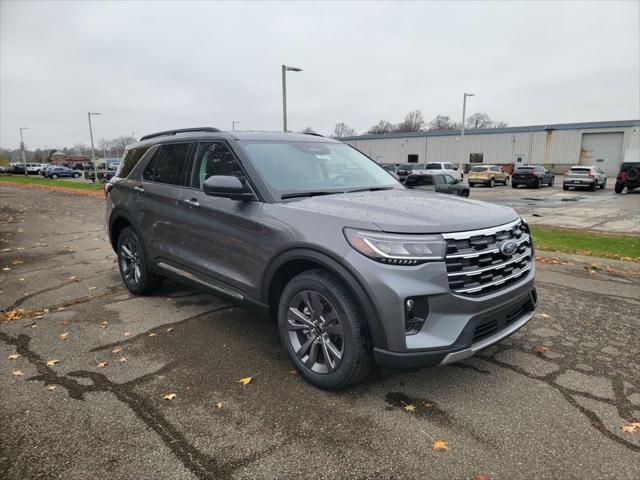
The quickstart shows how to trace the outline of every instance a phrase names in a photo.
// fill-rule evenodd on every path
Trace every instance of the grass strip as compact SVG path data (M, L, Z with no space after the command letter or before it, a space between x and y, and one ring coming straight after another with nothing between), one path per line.
M103 191L104 185L99 183L95 183L65 180L61 179L50 179L39 176L11 175L0 176L0 182L39 185L47 187L62 187L72 189L95 191Z
M640 262L640 236L606 234L588 231L564 229L536 226L530 226L536 248L543 250L623 260Z

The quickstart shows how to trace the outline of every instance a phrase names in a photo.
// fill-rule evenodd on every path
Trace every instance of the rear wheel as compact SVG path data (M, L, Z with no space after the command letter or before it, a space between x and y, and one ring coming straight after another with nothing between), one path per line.
M568 191L569 189L569 187L565 185L563 185L563 189L564 191Z
M550 186L548 187L552 187L554 184L555 179L552 177L548 185Z
M535 184L535 188L538 189L540 189L542 185L542 179L538 179L537 183Z
M490 188L494 188L495 186L495 179L493 178L491 178L488 185Z
M605 178L602 183L600 188L603 189L607 188L606 187L606 185L607 181L606 178Z
M80 176L80 174L76 173L74 173L73 176L73 178L79 178Z
M140 240L132 227L127 227L119 234L117 246L118 263L123 282L130 292L137 295L142 295L150 293L158 289L162 284L162 277L150 273L147 266L145 254Z
M618 194L622 193L624 189L624 184L616 183L614 189L615 193Z
M518 184L512 182L512 185L511 185L513 189L516 189L518 186Z
M597 180L595 180L593 184L590 186L590 190L592 191L596 191L598 188Z
M320 388L334 390L344 388L365 378L373 368L373 359L371 342L365 322L354 298L342 281L329 272L321 269L315 269L303 273L293 278L286 286L279 301L278 318L280 336L290 358L305 380Z

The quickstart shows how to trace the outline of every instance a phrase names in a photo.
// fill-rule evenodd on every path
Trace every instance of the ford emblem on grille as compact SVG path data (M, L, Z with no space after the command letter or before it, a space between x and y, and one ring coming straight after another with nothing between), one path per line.
M512 256L516 251L518 246L516 242L512 240L507 240L500 244L499 247L501 253L506 256Z

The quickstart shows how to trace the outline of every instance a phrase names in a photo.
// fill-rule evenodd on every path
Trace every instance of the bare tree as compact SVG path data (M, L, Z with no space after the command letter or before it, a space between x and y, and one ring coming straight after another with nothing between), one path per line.
M332 137L336 138L347 137L352 136L356 134L355 130L344 123L337 123L335 126L334 131Z
M486 129L492 127L493 123L489 116L485 113L475 113L468 117L466 121L466 128L473 129Z
M503 121L498 121L493 123L493 128L504 128L508 127L508 123Z
M405 117L404 121L398 124L395 129L396 132L414 132L421 131L425 125L424 119L422 114L420 110L416 110L408 113Z
M394 131L394 127L392 123L386 120L380 120L377 124L372 126L366 133L371 134L377 135L390 133Z
M443 130L450 130L454 129L456 124L452 122L449 116L441 115L437 115L429 124L429 130L436 130L434 131Z

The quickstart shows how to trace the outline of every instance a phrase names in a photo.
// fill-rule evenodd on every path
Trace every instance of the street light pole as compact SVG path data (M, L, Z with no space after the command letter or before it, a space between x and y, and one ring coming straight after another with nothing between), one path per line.
M23 136L22 132L29 129L29 127L19 127L20 135L20 140L21 138L20 145L21 151L24 169L24 175L28 175L26 163L26 153L24 145Z
M98 180L98 172L96 160L92 128L91 115L102 115L98 112L88 112L88 119L90 132L91 148L91 153L92 161L94 168L94 175L95 177L94 182Z
M301 68L284 65L282 65L282 83L283 105L283 131L287 133L287 117L286 94L286 71L292 71L299 72L303 70Z
M232 131L235 131L235 125L240 123L240 121L232 121Z
M464 93L463 98L463 103L462 122L460 139L459 146L459 150L460 152L458 156L459 160L459 168L461 172L462 170L463 159L462 157L464 152L463 148L464 135L465 131L466 111L466 102L467 98L475 95L472 93Z

